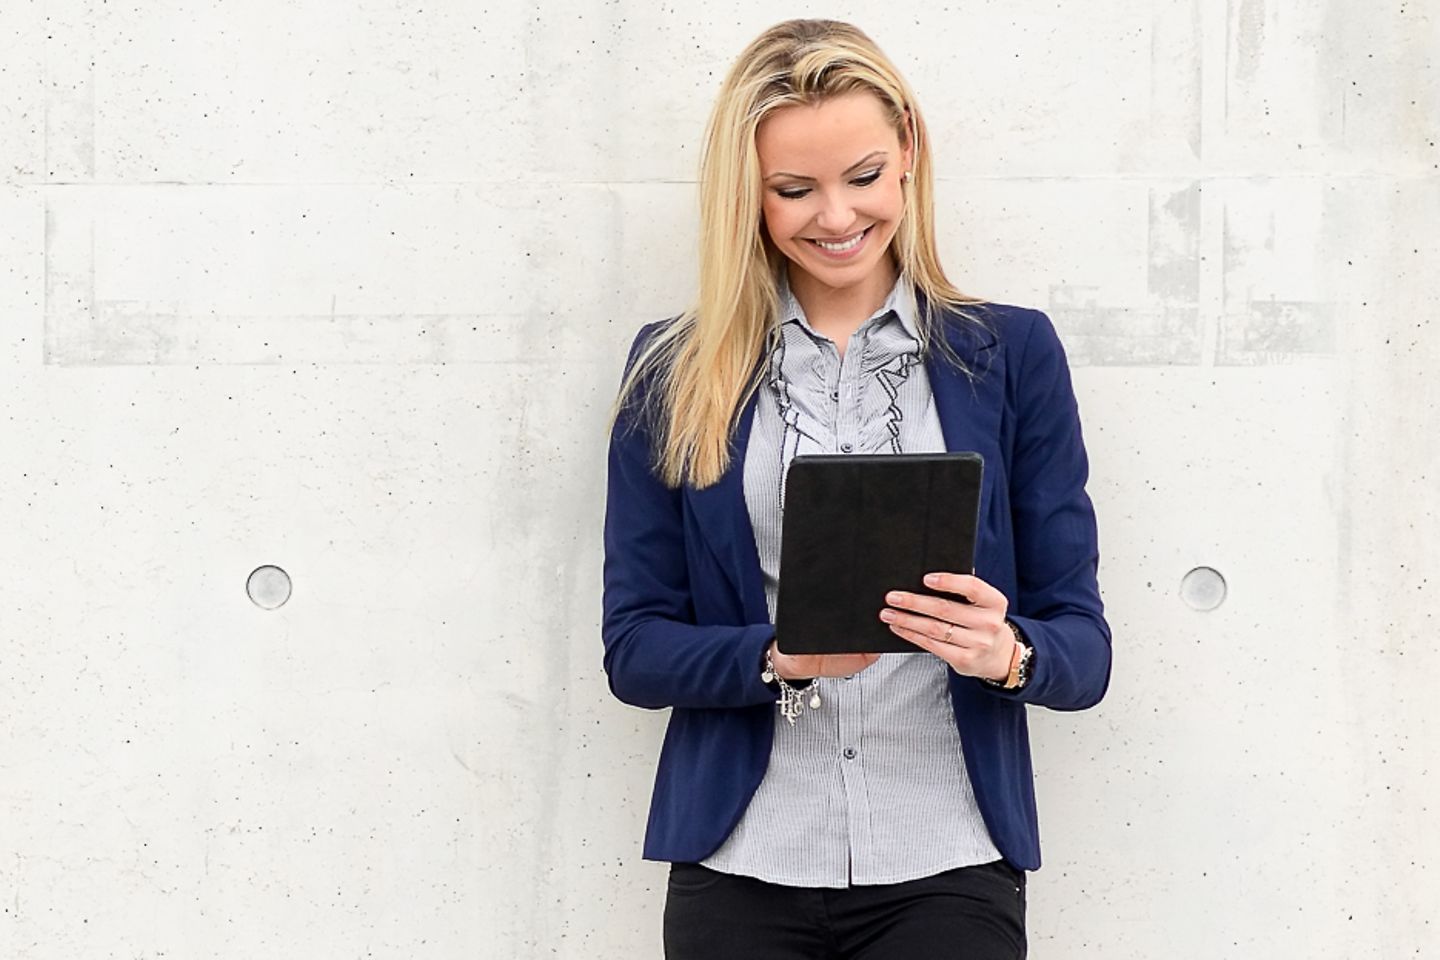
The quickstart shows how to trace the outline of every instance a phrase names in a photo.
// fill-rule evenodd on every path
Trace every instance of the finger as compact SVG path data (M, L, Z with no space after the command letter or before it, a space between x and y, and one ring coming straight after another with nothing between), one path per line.
M969 627L979 627L988 619L993 619L993 611L988 607L963 603L950 599L900 591L892 591L886 595L886 602L892 606L948 623Z
M926 586L948 593L960 595L972 604L984 607L1005 607L1008 603L1005 595L984 580L972 575L941 572L927 573L924 579Z
M949 645L928 635L897 623L890 623L889 627L892 632L903 639L930 652L935 652L939 649L943 649Z
M878 660L880 654L846 654L844 655L831 655L826 657L826 676L847 676L859 673L870 666Z
M879 654L835 654L801 655L788 658L783 665L782 676L801 678L850 676L863 671L879 659Z
M938 641L924 634L891 624L890 629L899 637L934 655L946 663L958 673L970 676L973 672L974 655L972 651L963 647Z
M965 628L954 623L890 608L881 611L880 618L894 629L903 629L927 638L937 643L964 647L967 632Z

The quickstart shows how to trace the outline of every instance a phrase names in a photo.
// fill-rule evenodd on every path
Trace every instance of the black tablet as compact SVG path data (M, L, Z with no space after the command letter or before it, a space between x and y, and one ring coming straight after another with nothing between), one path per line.
M966 453L875 455L804 455L793 458L786 479L776 619L777 647L784 653L920 652L916 646L894 635L878 617L890 589L937 594L923 585L923 574L936 571L972 573L983 469L981 455Z

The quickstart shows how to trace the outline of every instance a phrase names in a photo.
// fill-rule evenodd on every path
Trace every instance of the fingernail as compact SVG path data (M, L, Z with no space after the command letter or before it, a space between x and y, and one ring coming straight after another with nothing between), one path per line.
M927 585L934 586L940 584L940 575L937 573L931 573L924 576L924 581Z
M899 604L904 600L903 595L899 592L891 592L886 595L886 602L893 604Z
M890 622L894 620L896 615L895 615L894 611L887 609L881 611L880 616L881 619L886 622Z

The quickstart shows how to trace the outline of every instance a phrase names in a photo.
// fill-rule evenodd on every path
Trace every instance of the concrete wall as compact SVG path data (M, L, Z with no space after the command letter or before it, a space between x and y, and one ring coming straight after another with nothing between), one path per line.
M929 116L939 160L944 254L966 290L1050 310L1071 352L1091 449L1117 661L1110 698L1085 715L1033 714L1047 865L1031 883L1032 955L1041 958L1404 957L1440 954L1439 719L1439 482L1440 10L1432 0L1294 0L773 4L674 5L168 0L142 4L2 0L0 46L0 958L657 957L663 868L638 860L644 810L663 718L610 700L598 665L599 532L605 413L633 330L686 304L693 279L693 178L700 128L721 74L743 43L782 14L842 15L863 25L905 68ZM284 568L294 593L273 611L247 597L247 576L265 563ZM1229 591L1218 609L1199 611L1180 583L1196 567L1218 570Z

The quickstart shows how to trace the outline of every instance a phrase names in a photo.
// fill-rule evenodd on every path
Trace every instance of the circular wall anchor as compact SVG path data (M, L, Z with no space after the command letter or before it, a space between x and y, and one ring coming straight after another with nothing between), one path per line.
M246 591L250 599L258 606L264 609L271 610L278 608L287 602L292 592L292 583L288 574L281 568L271 565L263 565L252 571L247 580Z
M1225 578L1215 569L1207 566L1197 566L1183 576L1180 587L1180 594L1185 603L1197 611L1207 612L1215 609L1223 603L1227 594L1227 586Z

